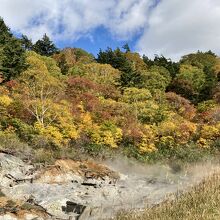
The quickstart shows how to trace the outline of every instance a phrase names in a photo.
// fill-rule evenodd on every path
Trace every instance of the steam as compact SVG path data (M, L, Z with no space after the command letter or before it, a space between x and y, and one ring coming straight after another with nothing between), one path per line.
M124 158L116 158L118 159L109 160L105 161L105 164L112 169L120 173L121 179L118 183L118 188L122 187L126 190L127 194L122 193L119 199L121 200L122 208L127 209L140 209L160 203L170 197L171 195L180 191L183 192L188 190L202 181L215 173L220 172L220 167L218 163L211 160L205 162L190 164L183 164L183 165L176 163L170 164L166 164L144 165L133 160Z

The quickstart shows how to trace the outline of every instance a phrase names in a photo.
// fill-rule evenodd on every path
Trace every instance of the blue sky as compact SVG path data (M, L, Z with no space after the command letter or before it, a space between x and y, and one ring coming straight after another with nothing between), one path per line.
M130 45L131 49L152 58L156 54L164 56L177 60L183 55L189 53L199 50L204 51L211 50L220 55L220 29L218 28L220 21L220 0L132 0L31 0L0 0L0 14L14 33L24 34L30 37L34 41L38 40L45 32L60 48L67 47L80 47L96 55L100 48L105 49L109 46L113 48L120 47L127 43Z
M98 27L90 33L90 36L83 36L79 38L79 39L75 41L67 40L59 40L55 43L59 48L72 47L76 47L81 48L91 53L96 56L98 53L100 49L104 50L108 47L110 47L114 49L118 47L120 47L120 48L127 43L129 44L130 49L134 51L136 43L141 33L141 32L134 35L131 39L123 40L117 38L113 36L112 35L110 31L103 27Z
M62 41L57 41L56 43L59 48L72 47L76 47L84 49L89 52L96 56L101 48L103 50L109 47L115 49L118 47L122 47L127 43L128 43L131 50L134 51L136 50L136 44L141 35L143 34L144 28L141 29L130 38L125 40L113 36L111 32L109 30L102 26L101 26L90 32L89 36L86 35L75 41L66 40L66 41L60 40ZM154 8L158 5L161 0L153 0L152 3L150 10L154 10Z

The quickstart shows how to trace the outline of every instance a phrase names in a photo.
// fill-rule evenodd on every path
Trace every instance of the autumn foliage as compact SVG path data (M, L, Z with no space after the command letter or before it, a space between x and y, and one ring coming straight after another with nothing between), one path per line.
M219 102L220 98L220 79L219 74L220 58L211 52L190 54L185 56L177 63L163 57L156 56L154 60L150 60L146 56L142 58L138 53L134 53L129 50L123 51L118 48L113 51L110 47L105 51L100 51L97 58L83 50L78 48L67 48L61 51L50 52L43 56L29 48L22 52L22 58L19 62L19 68L5 72L6 58L1 49L6 47L0 44L0 135L11 135L28 144L37 152L43 150L55 152L65 149L72 150L82 150L82 152L99 154L104 151L111 151L121 153L138 158L148 158L152 155L164 153L164 149L174 155L177 149L186 149L192 145L198 149L213 149L220 139L220 107ZM22 43L17 38L16 49ZM6 33L10 33L9 29L5 29ZM9 38L13 37L9 34Z

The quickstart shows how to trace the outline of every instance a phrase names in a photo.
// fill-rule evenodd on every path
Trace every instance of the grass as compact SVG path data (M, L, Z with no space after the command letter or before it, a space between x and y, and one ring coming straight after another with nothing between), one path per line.
M136 212L125 214L121 214L115 219L120 220L219 220L220 218L220 174L216 174L194 187L188 192L183 194L172 201L167 201L159 205L152 208L147 209L143 212L140 213Z

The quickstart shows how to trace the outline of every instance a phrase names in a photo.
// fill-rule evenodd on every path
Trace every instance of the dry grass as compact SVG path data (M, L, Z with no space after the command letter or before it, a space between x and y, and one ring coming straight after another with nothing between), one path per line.
M188 192L178 197L174 200L165 202L159 205L147 210L140 214L134 213L126 214L120 214L117 218L117 220L219 220L220 218L220 174L216 174L207 179L203 182L193 188Z

